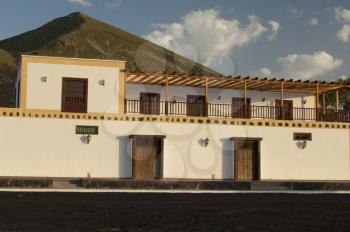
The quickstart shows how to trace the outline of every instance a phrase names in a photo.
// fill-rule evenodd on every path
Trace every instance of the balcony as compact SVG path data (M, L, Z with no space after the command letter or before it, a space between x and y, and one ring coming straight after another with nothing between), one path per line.
M231 104L201 103L197 103L161 101L145 101L125 99L125 112L131 114L162 115L187 116L196 117L214 117L260 119L273 120L285 120L308 121L339 122L350 122L350 111L343 110L327 109L285 107L277 106L258 106L254 105L244 106L234 106Z

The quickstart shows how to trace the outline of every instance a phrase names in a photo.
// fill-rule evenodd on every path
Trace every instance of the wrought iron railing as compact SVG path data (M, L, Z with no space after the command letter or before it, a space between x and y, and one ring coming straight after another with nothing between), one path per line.
M343 110L327 109L305 108L294 108L275 106L260 106L252 105L248 106L234 107L230 104L204 103L192 103L173 101L151 101L129 100L125 100L125 112L128 113L139 114L162 115L194 116L209 117L219 117L242 118L264 119L279 120L303 120L317 121L340 122L350 122L350 111Z

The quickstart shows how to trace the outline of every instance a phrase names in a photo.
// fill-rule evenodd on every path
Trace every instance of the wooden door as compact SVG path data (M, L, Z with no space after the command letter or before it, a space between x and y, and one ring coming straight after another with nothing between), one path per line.
M62 83L62 90L61 111L64 112L85 113L87 112L87 99L88 83L88 79L74 78L63 78Z
M205 96L199 95L188 95L187 98L187 106L186 108L187 112L187 116L206 116L206 111Z
M234 153L235 158L234 163L235 161L235 180L238 181L249 181L258 180L259 176L259 167L258 146L259 142L257 141L235 141L234 145L235 147L235 155Z
M160 94L158 93L140 93L140 113L142 114L146 114L159 115L160 113Z
M282 106L282 102L280 99L276 99L275 102L275 119L282 120L293 120L293 101L291 100L284 100L283 103L283 109Z
M234 98L236 97L232 98L232 117L235 118L250 118L251 116L251 109L250 111L251 100L250 98L246 98L246 104L245 106L244 98Z
M148 180L160 178L161 164L161 139L157 138L147 137L138 137L133 140L133 179L143 179Z

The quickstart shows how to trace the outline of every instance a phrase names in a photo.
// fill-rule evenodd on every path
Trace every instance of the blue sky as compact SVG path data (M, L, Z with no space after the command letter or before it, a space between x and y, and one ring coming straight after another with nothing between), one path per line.
M324 0L234 0L94 0L0 0L0 39L4 39L35 28L55 18L79 11L162 45L216 69L226 74L277 77L300 79L308 79L331 80L350 75L350 46L349 42L350 28L350 1Z

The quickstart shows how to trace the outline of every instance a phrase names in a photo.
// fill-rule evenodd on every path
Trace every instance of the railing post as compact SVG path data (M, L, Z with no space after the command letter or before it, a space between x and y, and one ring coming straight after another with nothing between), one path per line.
M316 88L316 94L315 98L316 97L315 101L316 115L316 121L319 121L319 115L320 117L319 113L320 113L318 108L319 104L319 83L317 83Z
M205 109L204 116L208 116L208 78L206 75L205 80Z
M165 79L165 115L168 115L168 74L166 74Z

